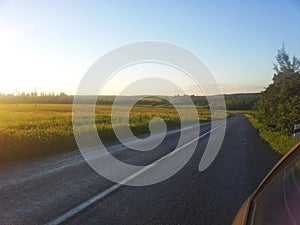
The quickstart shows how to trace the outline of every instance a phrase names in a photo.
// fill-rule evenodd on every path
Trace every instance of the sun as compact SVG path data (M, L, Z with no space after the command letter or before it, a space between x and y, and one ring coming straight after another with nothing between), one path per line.
M17 38L18 33L16 29L8 29L4 30L0 30L0 86L0 93L12 93L15 88L16 84L20 79L22 75L22 68L18 65L20 62L21 50Z
M8 94L15 94L23 92L27 93L33 91L39 81L44 78L40 78L45 74L50 73L49 66L44 63L42 57L35 54L33 50L27 45L25 40L25 36L21 29L14 28L12 29L0 30L0 92Z

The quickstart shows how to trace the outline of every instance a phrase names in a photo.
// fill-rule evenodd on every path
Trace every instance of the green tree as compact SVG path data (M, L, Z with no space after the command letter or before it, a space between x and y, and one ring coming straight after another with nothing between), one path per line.
M273 83L268 86L261 94L255 106L257 113L258 118L267 128L275 131L279 131L286 132L291 134L293 132L293 128L296 123L300 123L300 61L295 56L291 59L289 55L286 51L284 45L278 52L276 58L277 63L274 66L274 72Z

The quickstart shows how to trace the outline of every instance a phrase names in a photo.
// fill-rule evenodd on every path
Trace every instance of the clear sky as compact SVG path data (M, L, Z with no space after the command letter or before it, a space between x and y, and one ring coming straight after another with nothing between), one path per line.
M24 92L30 92L36 88L38 92L58 92L63 91L69 94L74 94L82 76L91 65L100 57L107 52L119 46L138 41L151 40L165 41L179 45L197 54L208 66L215 76L224 93L249 92L259 92L271 82L273 74L272 68L276 53L284 41L287 50L290 54L300 57L300 2L296 0L236 1L113 1L29 1L0 1L0 92L5 93ZM184 88L192 94L192 87L187 84ZM105 94L114 94L114 89L110 88ZM170 73L168 78L173 79Z

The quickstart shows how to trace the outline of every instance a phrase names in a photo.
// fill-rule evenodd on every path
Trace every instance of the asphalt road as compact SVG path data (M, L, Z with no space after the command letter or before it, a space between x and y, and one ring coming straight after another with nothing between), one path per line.
M203 135L198 141L196 150L189 162L177 174L162 182L147 186L135 187L124 185L118 185L100 176L89 167L78 151L71 152L42 159L0 165L0 224L45 224L49 222L54 224L58 221L63 221L63 224L123 224L186 224L223 225L230 224L243 201L252 193L263 178L280 157L261 139L246 118L239 114L228 119L225 138L220 151L213 163L205 171L199 172L198 167L208 140L209 135ZM113 143L108 146L113 155L121 161L135 165L146 165L166 155L170 154L178 142L179 130L172 130L167 136L161 146L150 152L138 152L127 149L119 143ZM145 171L135 178L143 180L158 174L163 174L169 172L161 164ZM210 127L209 123L202 123L201 128L201 134L209 133ZM182 150L163 160L173 160L176 154L182 154ZM91 204L94 196L100 198ZM121 179L128 177L128 174L122 174Z

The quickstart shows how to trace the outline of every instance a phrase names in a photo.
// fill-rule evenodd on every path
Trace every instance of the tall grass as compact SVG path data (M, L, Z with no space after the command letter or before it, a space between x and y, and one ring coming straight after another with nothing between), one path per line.
M0 160L1 162L31 157L38 157L59 152L76 149L76 144L73 133L72 122L72 104L66 104L0 104ZM139 106L133 108L130 114L130 118L129 122L133 133L137 135L149 132L148 124L151 119L155 117L159 117L164 120L169 128L180 126L180 119L176 110L171 107L161 107ZM111 116L111 106L103 105L97 105L95 112L95 119L97 130L102 141L107 142L115 140L116 138L112 128L110 114ZM205 108L198 108L199 120L203 121L210 120L211 116L209 110Z

